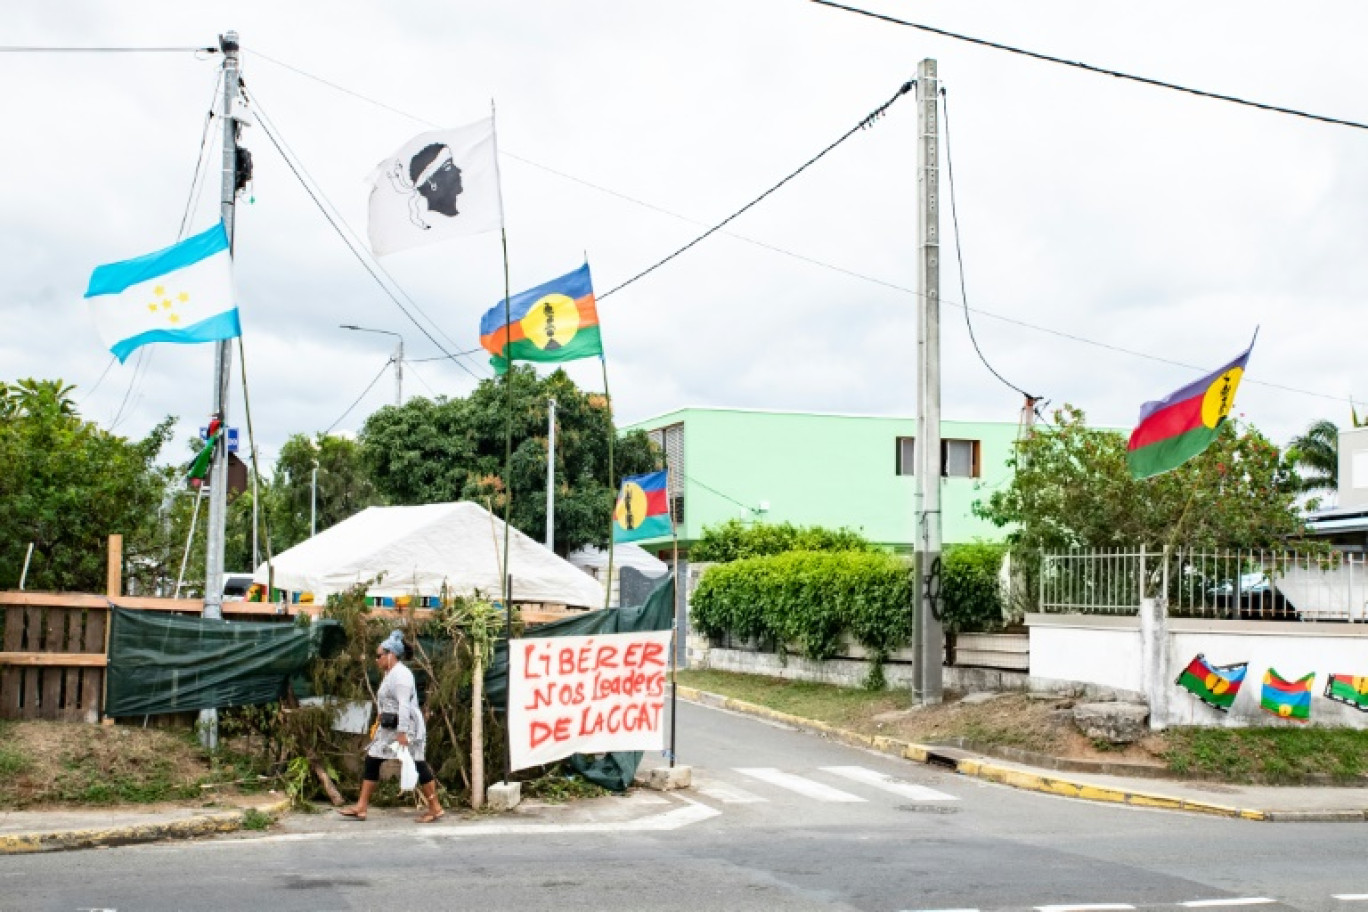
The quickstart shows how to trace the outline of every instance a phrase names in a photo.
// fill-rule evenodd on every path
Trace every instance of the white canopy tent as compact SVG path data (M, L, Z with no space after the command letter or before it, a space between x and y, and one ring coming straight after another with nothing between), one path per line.
M504 523L471 501L399 507L371 507L280 554L274 560L274 588L291 592L311 592L316 601L378 577L382 578L368 587L367 594L378 597L439 596L444 585L450 593L467 595L477 591L494 599L501 595L499 552L503 549ZM604 606L604 588L594 579L516 529L509 530L509 572L513 578L513 600L596 608ZM268 565L262 564L254 572L254 582L267 584Z

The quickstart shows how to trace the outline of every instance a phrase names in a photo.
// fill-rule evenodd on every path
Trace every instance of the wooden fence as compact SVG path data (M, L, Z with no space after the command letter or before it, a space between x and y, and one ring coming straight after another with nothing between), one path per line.
M131 610L159 611L199 616L203 611L203 600L122 596L122 538L116 534L110 537L107 594L0 591L0 611L3 615L3 637L0 644L0 719L99 722L104 709L110 605ZM297 614L319 615L322 605L260 603L237 601L222 603L222 613L225 620L291 622ZM525 624L534 625L560 619L576 612L522 609L518 613ZM373 616L424 620L433 613L428 609L371 608Z

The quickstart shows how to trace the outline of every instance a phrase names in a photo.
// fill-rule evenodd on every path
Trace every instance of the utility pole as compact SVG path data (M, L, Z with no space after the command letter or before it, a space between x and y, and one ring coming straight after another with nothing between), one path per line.
M915 686L922 705L942 702L943 629L939 619L942 538L941 491L942 466L940 360L938 103L939 89L936 60L926 58L919 63L917 84L918 122L918 364L919 380L915 451L917 490L915 542L917 579L914 656Z
M220 421L223 432L212 456L207 527L207 549L203 616L207 618L221 618L227 502L227 442L229 385L232 367L232 340L224 339L215 344L215 382L212 412ZM236 123L233 108L238 94L239 72L239 46L237 32L229 31L219 37L223 56L223 94L222 98L223 142L221 196L221 214L231 250L233 246L237 171Z
M216 342L213 411L223 430L213 452L209 480L210 487L203 617L221 620L222 612L226 517L227 513L228 421L227 409L232 362L232 339ZM221 214L231 253L233 246L238 163L234 109L239 87L239 50L238 33L230 30L220 37L220 46L224 57L222 109L223 131L221 198ZM218 746L217 711L211 708L200 712L201 742L213 750Z
M548 398L548 440L546 506L546 548L554 552L554 502L555 456L555 428L556 402L555 398Z

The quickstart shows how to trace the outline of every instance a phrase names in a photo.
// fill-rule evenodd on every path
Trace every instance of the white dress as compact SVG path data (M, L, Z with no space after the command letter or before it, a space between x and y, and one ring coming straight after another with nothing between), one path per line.
M367 749L368 756L384 759L394 759L395 755L390 748L401 731L407 735L410 751L415 761L423 761L426 736L426 728L418 701L415 681L412 672L401 662L397 662L386 674L376 694L379 714L394 713L398 716L398 727L394 729L377 727L375 737Z

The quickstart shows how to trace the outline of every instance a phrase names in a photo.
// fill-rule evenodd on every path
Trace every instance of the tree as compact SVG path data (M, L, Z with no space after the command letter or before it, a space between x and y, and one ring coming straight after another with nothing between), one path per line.
M1118 432L1088 428L1083 411L1067 405L1054 413L1055 427L1037 427L1019 442L1010 463L1015 473L1010 486L975 504L975 513L1002 527L1011 527L1008 540L1028 559L1044 550L1175 545L1209 548L1277 548L1302 535L1303 525L1295 504L1297 487L1276 448L1252 426L1239 427L1229 420L1207 451L1167 474L1139 481L1130 477L1126 461L1126 438Z
M124 554L129 567L139 570L158 555L158 513L168 478L154 461L169 438L174 419L168 417L139 442L116 436L81 418L69 395L73 388L59 381L28 380L12 385L0 384L0 547L0 587L17 586L29 543L35 545L25 588L82 591L104 591L107 538L112 532L124 534Z
M313 440L302 434L292 435L281 448L270 485L262 493L273 553L278 553L308 538L314 505L314 470L317 465L316 528L320 532L370 506L382 504L384 500L367 472L360 445L354 440L319 433ZM250 491L239 497L237 515L245 520L247 535L241 546L250 551Z
M555 398L557 422L555 465L555 550L563 555L585 544L607 546L612 507L621 476L651 471L658 466L659 455L644 433L634 432L614 440L614 479L608 479L608 448L613 429L606 396L579 390L562 369L540 378L531 366L516 366L507 376L512 384L512 526L537 540L545 540L548 399ZM505 423L509 412L503 380L484 380L466 399L411 399L402 406L384 408L371 415L360 434L362 459L379 492L394 504L416 504L467 499L483 504L502 517L509 486L505 473Z
M1287 450L1286 461L1296 471L1290 479L1300 493L1312 493L1320 491L1335 492L1338 487L1338 440L1339 430L1333 421L1319 420L1311 424L1304 433L1292 439Z

